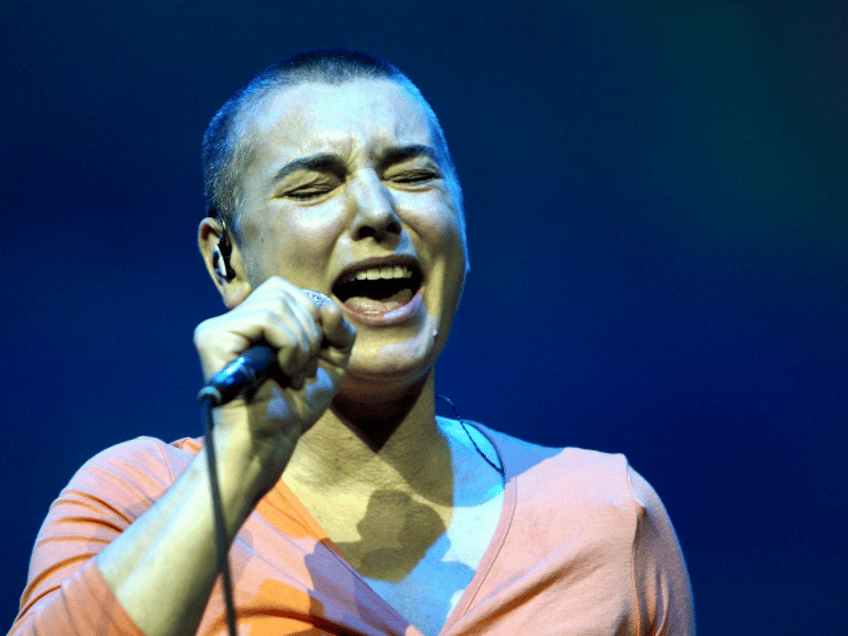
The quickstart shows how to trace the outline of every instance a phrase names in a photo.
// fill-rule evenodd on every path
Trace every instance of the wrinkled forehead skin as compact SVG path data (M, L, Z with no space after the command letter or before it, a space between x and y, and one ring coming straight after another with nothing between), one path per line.
M249 100L242 108L232 131L236 141L232 159L240 176L236 188L236 209L241 211L243 200L243 181L248 168L256 158L257 143L263 127L264 120L269 116L271 108L279 95L303 84L310 83L333 84L312 80L306 80L287 85L274 87L259 93ZM462 192L453 162L442 129L434 112L415 86L409 82L390 79L363 78L350 80L346 83L383 81L393 83L402 88L419 104L428 119L439 160L450 192L461 221L463 239L465 243L465 225ZM235 220L235 232L238 236L238 213Z

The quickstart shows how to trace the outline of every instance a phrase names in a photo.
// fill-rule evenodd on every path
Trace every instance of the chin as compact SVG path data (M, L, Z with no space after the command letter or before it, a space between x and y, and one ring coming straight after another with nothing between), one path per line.
M432 372L433 364L421 364L420 360L415 364L405 363L401 360L383 361L379 364L372 360L365 364L357 364L357 360L352 360L338 394L367 401L375 400L386 400L396 398L404 394L420 390Z
M356 343L349 364L349 372L377 379L381 377L417 377L426 373L435 363L442 349L441 337L438 341L431 336L427 338L422 332L414 338L397 342L369 342L364 338Z

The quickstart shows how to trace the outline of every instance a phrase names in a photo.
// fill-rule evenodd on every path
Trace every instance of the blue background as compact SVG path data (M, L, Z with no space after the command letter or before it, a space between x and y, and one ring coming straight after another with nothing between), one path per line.
M439 390L453 398L463 416L540 443L624 452L664 497L688 559L701 634L845 634L848 380L848 31L846 2L709 0L382 3L317 0L313 3L189 1L47 3L23 0L7 7L0 35L3 66L0 168L3 282L3 499L6 522L2 551L0 618L11 624L25 579L29 551L47 507L80 464L107 445L145 433L169 440L202 433L194 397L202 378L191 341L195 324L224 310L196 252L195 229L203 213L198 146L203 129L217 108L251 73L297 50L322 46L358 47L393 61L418 84L441 118L465 189L472 267L462 306L437 374Z

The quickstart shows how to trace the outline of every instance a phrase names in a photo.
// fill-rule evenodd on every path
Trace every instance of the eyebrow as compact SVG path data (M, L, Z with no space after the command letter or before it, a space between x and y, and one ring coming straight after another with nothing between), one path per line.
M292 173L300 170L309 171L328 171L337 172L341 171L342 160L338 155L326 153L318 154L296 159L290 162L284 166L272 176L268 183L273 184L277 183Z
M338 155L330 153L320 153L313 155L296 159L286 164L271 177L269 184L276 184L292 173L298 171L328 171L339 174L344 171L342 158ZM389 148L377 155L377 165L381 171L392 165L417 157L426 156L438 165L438 156L436 150L429 146L421 144L413 144L405 146Z
M438 157L435 149L429 146L421 144L414 144L405 146L389 148L380 154L377 159L377 163L381 170L385 169L389 166L411 159L423 156L426 156L438 165Z

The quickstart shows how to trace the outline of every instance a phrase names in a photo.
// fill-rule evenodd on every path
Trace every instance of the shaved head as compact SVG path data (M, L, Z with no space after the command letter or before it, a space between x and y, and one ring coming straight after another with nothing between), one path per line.
M462 194L446 141L437 117L416 86L397 68L384 60L361 52L344 49L321 49L297 54L270 66L253 77L234 94L214 116L203 137L202 156L207 215L221 219L232 231L238 241L238 218L242 203L244 173L253 160L255 145L254 118L270 96L303 83L323 83L333 85L365 79L383 79L396 82L419 100L429 116L444 164L448 168L447 181L458 209L462 213Z

